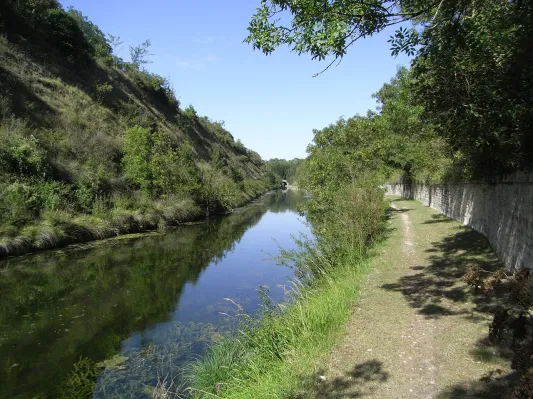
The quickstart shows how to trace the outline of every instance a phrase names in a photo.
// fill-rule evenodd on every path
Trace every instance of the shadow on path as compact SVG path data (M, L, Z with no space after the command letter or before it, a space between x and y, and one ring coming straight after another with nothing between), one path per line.
M472 289L461 280L464 274L473 267L479 267L488 273L501 269L503 265L494 253L485 237L479 233L461 226L456 233L447 236L439 242L432 243L432 247L425 251L430 254L428 266L412 266L411 269L419 273L403 276L396 283L384 284L382 288L389 291L401 292L412 307L418 309L418 313L430 318L437 318L460 314L468 314L469 319L472 310L485 313L491 313L498 306L500 301L497 295L476 295L472 293ZM468 309L464 306L459 305L468 299L474 302L474 309Z
M423 223L424 224L444 223L447 223L454 222L454 220L449 218L446 216L442 214L434 214L430 217L434 220L428 220Z
M320 377L324 371L320 369L315 375L303 377L300 385L302 388L301 393L291 396L290 399L305 399L309 398L320 399L328 399L355 398L370 397L377 384L385 382L389 377L389 373L384 370L382 362L374 359L355 365L350 372L346 373L341 377L337 377L331 380L321 380Z
M466 227L457 228L450 226L450 233L440 241L431 243L431 247L425 251L428 255L428 265L411 266L412 274L403 276L396 282L381 286L387 291L401 292L411 307L428 319L437 319L452 316L464 317L468 321L477 323L488 320L505 300L497 293L487 294L477 293L463 281L463 275L472 268L479 267L487 274L505 268L483 235ZM478 380L464 382L448 388L440 393L437 398L442 399L477 398L508 398L509 388L515 383L516 376L505 373L497 368ZM470 353L474 360L491 363L497 358L508 357L505 348L496 348L489 345L487 338L478 341ZM421 234L436 223L447 223L451 220L442 215L432 215L432 218L421 223Z
M436 396L436 399L497 399L508 398L510 393L510 388L516 384L516 377L514 373L505 376L500 370L493 370L485 375L478 381L461 384L446 389Z

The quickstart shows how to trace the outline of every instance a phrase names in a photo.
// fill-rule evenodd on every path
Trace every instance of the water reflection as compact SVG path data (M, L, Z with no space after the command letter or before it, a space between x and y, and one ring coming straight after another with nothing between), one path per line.
M157 375L178 372L184 361L201 351L231 325L231 320L220 315L220 311L230 311L233 305L223 298L230 297L251 312L258 307L256 289L262 284L273 286L285 283L291 275L289 270L263 260L270 254L278 253L276 242L288 248L293 244L289 236L305 230L294 209L303 200L297 192L271 194L259 201L228 216L200 224L180 227L163 234L153 234L135 239L111 241L88 250L66 250L0 261L0 397L14 398L99 397L143 396L157 381ZM277 289L272 295L280 297L282 290Z

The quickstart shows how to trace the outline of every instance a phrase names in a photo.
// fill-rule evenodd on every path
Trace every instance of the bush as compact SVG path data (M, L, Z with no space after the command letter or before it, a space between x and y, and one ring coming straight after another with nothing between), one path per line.
M192 105L188 105L186 109L185 107L184 114L188 117L194 119L198 119L198 115L196 110Z
M122 162L125 174L136 184L140 186L145 191L150 191L152 174L150 166L152 145L151 140L151 134L149 130L136 125L134 127L127 129L124 138L124 156Z
M109 84L105 83L103 84L96 84L95 88L96 92L96 97L99 102L104 102L113 89L113 86Z
M71 209L73 192L68 184L56 181L51 181L39 184L38 189L38 194L41 200L41 203L44 210L56 211L62 209Z
M41 28L44 33L52 44L61 51L72 58L72 61L78 60L89 55L90 47L76 21L66 12L60 8L49 8L42 14L42 24Z
M13 183L0 188L0 219L2 223L8 222L16 226L20 227L38 217L41 209L42 202L36 187L26 183Z
M44 149L41 146L39 140L32 135L24 136L23 132L27 134L25 126L13 122L0 127L0 170L5 173L13 175L18 178L25 177L43 177L47 171L46 156Z
M189 193L197 185L196 170L191 147L187 145L183 145L179 148L174 148L168 137L158 134L154 135L154 147L150 165L153 181L153 189L155 194L162 194L166 195L176 193Z
M212 122L206 117L200 118L192 105L181 113L169 80L141 69L148 52L149 40L134 50L134 63L128 63L111 54L110 41L115 48L121 44L119 38L107 37L80 12L70 8L67 13L57 0L8 0L0 13L0 47L5 53L0 90L0 221L2 239L0 255L20 253L30 249L46 248L83 238L102 238L114 234L170 224L225 210L261 190L262 182L244 181L252 175L260 178L261 170L246 159L246 150L224 127L224 122ZM216 159L198 168L196 164L204 158L204 145L196 140L198 133L210 142L217 135L211 147L220 146ZM55 222L58 217L71 219L73 224ZM242 159L232 157L236 149L242 152ZM176 128L179 123L190 131L185 133ZM190 133L194 133L194 146L188 142ZM239 192L245 188L250 194ZM15 98L13 89L20 95Z
M238 191L236 184L228 177L218 170L206 163L199 164L199 183L197 188L193 191L195 194L195 200L199 203L203 205L206 211L206 216L218 211L222 211L230 209L234 205Z
M338 191L334 199L340 205L328 212L328 216L338 214L321 225L314 225L315 231L325 231L315 235L315 242L299 240L299 251L282 251L281 260L295 268L299 283L296 290L292 292L290 303L280 306L264 301L260 321L254 321L248 316L244 316L238 330L238 335L228 338L210 349L204 357L192 363L186 372L187 380L194 398L223 397L240 398L259 397L301 397L293 394L300 388L301 376L310 372L316 367L316 360L329 351L338 332L346 323L358 290L358 285L367 269L363 256L366 251L359 244L370 245L374 241L368 239L369 235L376 239L383 226L383 194L371 185L354 185Z

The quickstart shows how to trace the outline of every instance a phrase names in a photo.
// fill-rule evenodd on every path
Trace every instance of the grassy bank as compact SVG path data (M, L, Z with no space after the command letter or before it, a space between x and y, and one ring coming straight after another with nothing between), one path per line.
M313 244L301 240L299 250L291 253L282 252L281 259L295 266L298 278L293 287L290 300L283 305L273 305L267 300L259 322L248 316L243 316L243 324L237 333L215 346L201 359L190 365L187 375L189 390L193 397L208 398L214 396L232 398L275 398L298 397L302 379L320 369L321 361L342 332L358 293L360 283L369 270L369 258L376 249L376 244L384 235L384 206L382 193L379 189L358 187L355 183L338 192L334 203L324 215L327 225L313 224L315 239ZM307 219L314 220L311 212ZM308 208L313 209L313 200Z
M229 339L218 345L200 362L191 366L192 373L190 378L193 396L207 397L218 392L221 397L242 398L279 398L295 396L304 376L317 371L320 367L321 359L326 355L340 333L350 313L351 307L357 296L360 282L368 270L368 262L359 261L356 267L348 263L327 274L323 280L312 289L305 289L299 292L294 303L283 312L263 319L258 329L250 332L241 331L239 338Z
M57 2L33 2L24 0L7 2L0 16L0 162L0 257L163 227L226 212L259 196L281 180L257 153L247 148L224 127L224 123L199 115L193 106L182 107L168 80L145 69L148 61L139 54L149 55L150 40L132 48L131 61L126 61L114 54L108 37L79 11L70 8L66 10Z
M189 198L173 196L158 200L152 200L148 199L134 203L136 209L115 207L102 207L96 212L89 214L74 214L67 211L45 211L37 223L27 225L19 229L13 228L3 228L0 237L0 258L60 247L71 244L104 239L121 235L153 230L177 225L181 223L196 221L206 218L206 210ZM240 207L257 198L268 190L262 186L260 190L249 193L241 192L238 198L233 201L233 207Z

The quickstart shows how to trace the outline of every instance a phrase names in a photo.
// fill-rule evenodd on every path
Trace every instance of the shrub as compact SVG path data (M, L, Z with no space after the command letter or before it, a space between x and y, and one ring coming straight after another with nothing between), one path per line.
M85 16L80 11L76 10L72 7L68 7L68 15L76 22L92 50L93 54L98 57L105 57L110 55L112 50L103 32Z
M105 83L103 84L96 84L95 88L96 92L96 97L99 102L103 102L112 91L113 90L113 86L109 84Z
M81 185L74 190L74 197L78 206L78 209L84 212L90 212L94 198L94 193L91 187L87 185Z
M236 151L244 156L247 156L248 151L239 138L237 141L233 143L233 147L234 147Z
M192 156L192 148L188 145L183 145L179 148L174 148L168 137L160 134L155 134L153 138L154 146L150 163L150 167L153 180L153 189L156 194L187 193L191 191L197 184L196 173L196 168Z
M202 162L199 166L199 182L198 187L194 189L195 199L205 207L207 216L214 212L226 210L230 209L234 203L236 198L237 190L236 184L228 177L224 175L221 171L214 168L210 165Z
M57 210L70 208L71 204L72 193L71 186L62 182L54 181L40 183L37 188L41 203L44 209L53 211Z
M83 57L89 55L90 47L76 21L66 12L60 8L48 8L42 16L42 29L52 44L62 52L71 57L72 61L81 59Z
M150 165L151 155L151 134L149 130L137 125L126 130L124 141L124 156L122 162L125 174L135 183L141 187L144 191L148 191L151 185L151 177L152 177Z
M13 183L1 188L0 196L0 217L2 222L9 222L19 227L29 222L38 217L42 205L40 196L35 186L25 183Z
M187 117L195 119L198 119L198 115L196 110L192 105L188 105L188 106L189 107L185 108L184 113Z
M210 349L204 357L192 363L186 372L191 392L198 398L223 397L247 398L259 394L263 397L301 397L294 394L300 376L316 367L316 360L330 349L335 337L348 318L363 274L368 268L362 256L365 252L359 244L369 245L383 227L383 194L372 185L354 184L335 193L334 203L338 200L342 203L327 212L328 218L323 225L314 225L315 230L324 232L316 235L314 242L303 239L297 240L300 250L284 251L278 259L294 268L298 279L297 288L292 293L289 303L282 306L275 306L267 300L263 302L262 318L256 321L245 315L238 331L238 336L231 337Z
M46 155L45 151L41 146L39 140L31 134L27 137L22 134L26 127L14 123L0 127L0 169L5 173L11 174L17 177L41 177L47 172Z
M104 196L96 196L94 201L92 205L91 214L96 217L105 220L109 218L111 211L110 203L109 199Z

